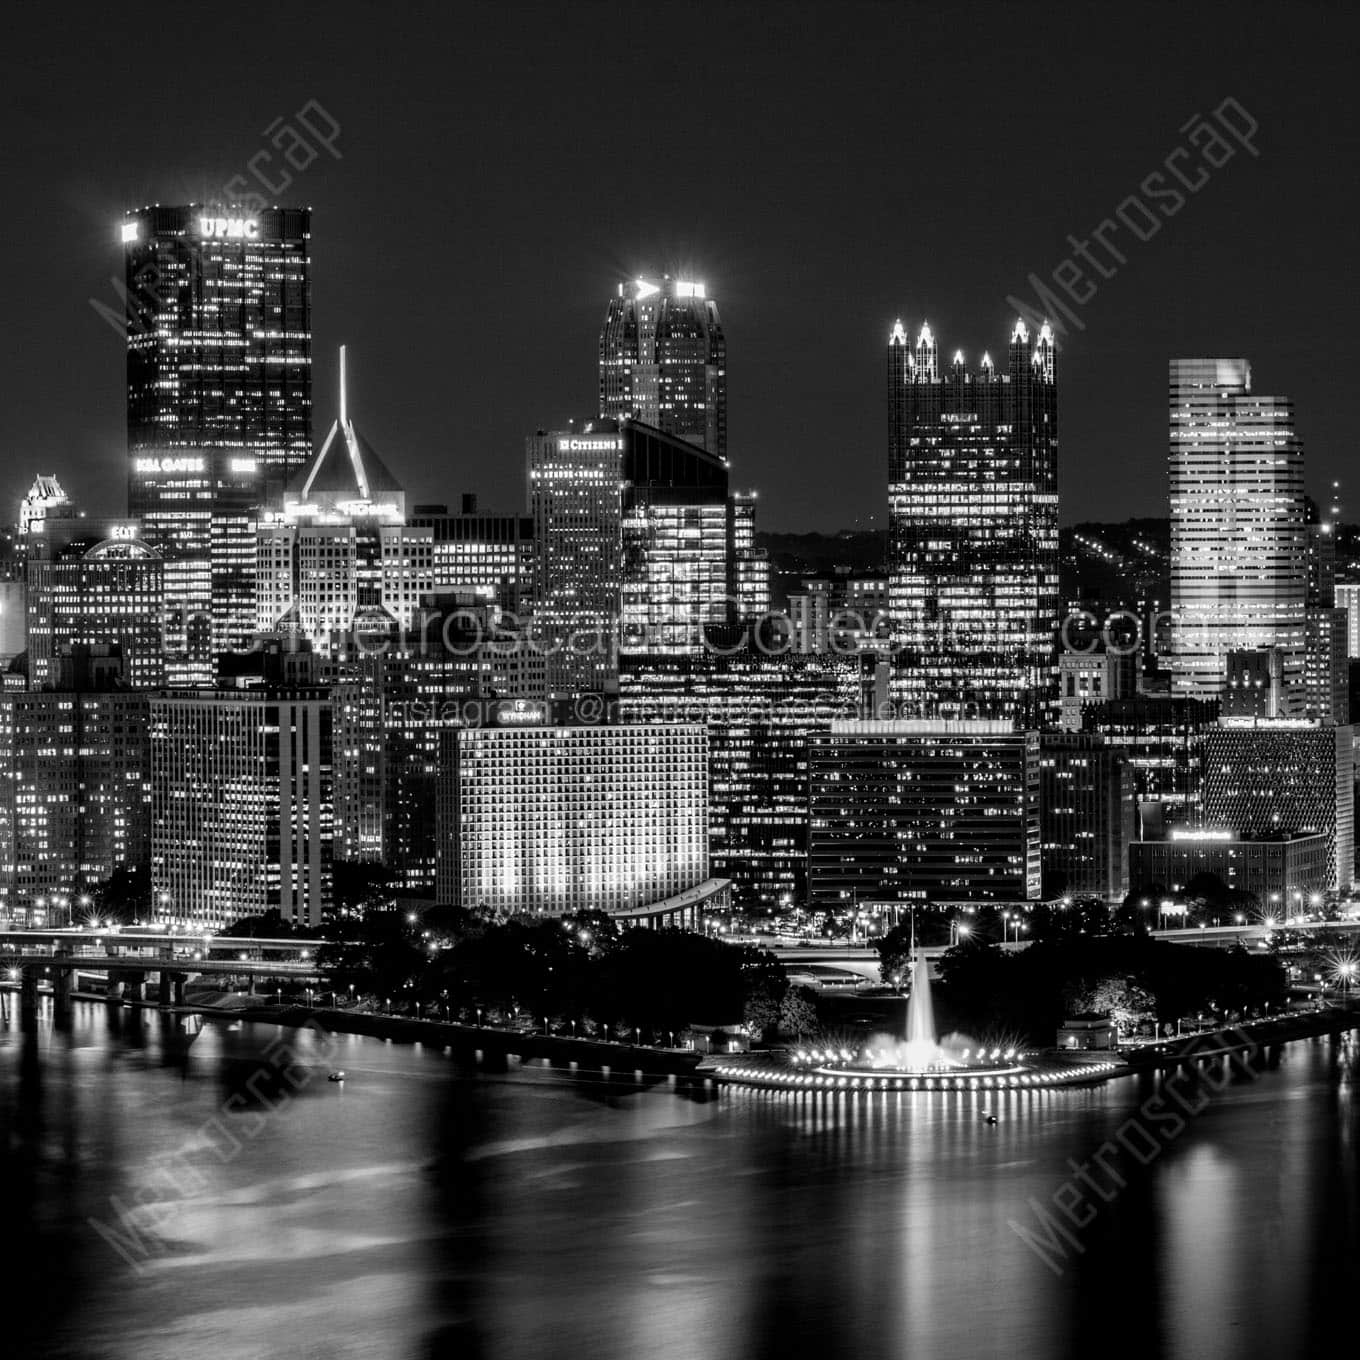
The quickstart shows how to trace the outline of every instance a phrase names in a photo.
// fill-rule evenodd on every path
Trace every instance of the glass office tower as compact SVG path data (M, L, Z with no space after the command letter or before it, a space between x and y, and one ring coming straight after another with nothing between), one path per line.
M1244 359L1172 359L1169 371L1172 655L1173 692L1187 697L1216 698L1222 694L1231 652L1279 651L1282 661L1281 716L1302 715L1304 702L1305 617L1308 568L1302 445L1295 432L1291 401L1252 393L1250 363Z
M255 527L261 508L278 499L290 475L305 464L311 452L310 210L272 209L245 217L237 210L196 205L156 206L129 214L122 225L127 285L127 399L130 514L143 522L145 540L166 559L168 678L173 685L210 682L215 654L246 645L254 620Z
M602 416L620 419L631 416L724 458L727 441L726 358L725 340L716 303L706 296L705 285L662 277L658 279L641 278L618 285L616 298L611 299L599 343L599 411Z
M977 373L968 371L961 351L942 373L932 328L923 324L914 348L899 321L889 340L889 602L897 660L892 687L905 717L1010 719L1022 727L1038 726L1056 701L1055 647L1058 616L1057 392L1054 339L1047 324L1032 338L1022 321L1016 323L1002 369L984 352Z

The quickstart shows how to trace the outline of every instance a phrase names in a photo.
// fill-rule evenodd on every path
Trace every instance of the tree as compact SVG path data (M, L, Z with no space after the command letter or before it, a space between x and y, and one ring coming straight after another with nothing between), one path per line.
M821 1027L816 1004L816 994L811 988L799 986L787 990L780 1008L778 1027L781 1032L796 1040L806 1039L816 1034Z
M100 918L125 924L141 918L150 909L151 885L149 867L123 864L116 867L108 878L94 890L95 914Z
M1090 1014L1108 1016L1122 1033L1130 1033L1145 1023L1156 1023L1156 997L1132 977L1110 974L1091 981L1083 979L1069 985L1065 992L1069 1015Z
M267 939L310 938L312 933L305 928L299 928L292 920L284 920L276 908L267 912L243 917L225 927L219 932L220 936L232 938L262 938Z
M880 959L880 975L883 981L899 989L907 974L910 961L913 935L911 925L899 923L874 944Z
M743 1013L743 1020L752 1036L762 1039L772 1039L779 1030L784 1001L789 989L786 977L778 980L763 979L753 986L746 996Z

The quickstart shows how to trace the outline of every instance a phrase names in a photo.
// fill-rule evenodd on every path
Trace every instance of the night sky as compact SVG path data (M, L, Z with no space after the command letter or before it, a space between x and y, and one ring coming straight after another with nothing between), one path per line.
M521 504L524 434L594 410L597 331L616 280L651 269L704 280L721 309L729 347L729 446L735 486L759 489L766 529L882 525L886 478L885 342L894 317L931 322L945 354L1003 353L1013 317L1007 295L1032 296L1026 276L1049 273L1174 150L1188 141L1180 126L1232 96L1259 124L1256 159L1241 148L1148 241L1111 236L1127 259L1077 313L1060 355L1063 520L1165 513L1165 360L1175 354L1247 354L1259 391L1293 396L1315 491L1352 464L1360 329L1356 322L1357 12L1348 5L758 4L30 6L6 12L3 229L10 301L4 331L6 446L0 490L12 508L37 471L53 471L90 512L124 510L124 348L89 299L118 308L119 222L126 207L212 198L268 144L264 129L316 100L340 125L337 159L323 152L277 200L312 205L317 437L333 416L335 346L351 345L351 413L417 500L449 500L474 489L488 506ZM1360 515L1360 482L1352 477L1344 509Z

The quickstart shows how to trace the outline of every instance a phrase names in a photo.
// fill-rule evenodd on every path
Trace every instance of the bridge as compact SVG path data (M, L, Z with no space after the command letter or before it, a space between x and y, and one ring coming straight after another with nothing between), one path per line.
M793 983L823 988L883 985L878 954L872 943L854 944L811 941L805 946L777 946L770 948ZM1239 944L1252 948L1282 930L1309 933L1325 932L1360 933L1360 919L1326 922L1305 922L1268 928L1262 923L1169 929L1148 932L1153 939L1204 947L1229 948ZM929 965L932 978L938 977L938 961L951 945L924 946L921 951ZM1029 939L994 942L1007 952L1028 948Z
M267 942L230 939L217 950L237 957L204 957L202 947L194 951L181 947L193 943L178 935L117 937L117 947L75 932L0 932L0 957L8 973L7 982L19 984L21 1013L25 1027L36 1024L39 980L47 977L51 982L55 1023L65 1023L69 1018L71 998L80 974L103 975L109 996L138 1004L147 1002L147 984L153 975L157 980L157 1005L184 1005L187 984L191 978L214 977L226 980L247 979L252 994L259 979L313 984L322 978L310 950L300 949L298 941L269 941L269 945L286 945L297 957L290 959L251 958L249 945ZM44 935L58 935L60 942L45 946L33 942Z

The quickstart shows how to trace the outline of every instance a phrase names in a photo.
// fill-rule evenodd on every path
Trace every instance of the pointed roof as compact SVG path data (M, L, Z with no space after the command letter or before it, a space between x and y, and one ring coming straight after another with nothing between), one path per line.
M404 488L348 417L346 381L346 346L340 346L339 412L317 454L289 486L287 500L301 506L315 506L319 509L353 509L370 504L376 513L404 518L405 502Z

